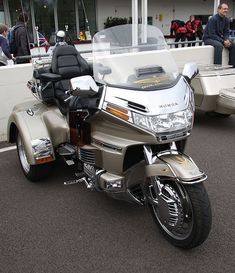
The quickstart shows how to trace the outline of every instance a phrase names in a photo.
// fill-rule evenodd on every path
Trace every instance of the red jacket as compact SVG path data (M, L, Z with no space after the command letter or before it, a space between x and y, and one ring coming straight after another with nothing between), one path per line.
M202 24L200 19L198 19L194 21L195 23L195 29L197 33L203 33L203 29Z
M173 20L171 24L171 33L172 35L174 31L175 35L182 33L186 33L187 31L187 30L185 25L186 24L181 21L177 20Z
M186 37L194 37L196 34L196 27L195 20L191 21L190 20L186 22L186 24L187 32Z

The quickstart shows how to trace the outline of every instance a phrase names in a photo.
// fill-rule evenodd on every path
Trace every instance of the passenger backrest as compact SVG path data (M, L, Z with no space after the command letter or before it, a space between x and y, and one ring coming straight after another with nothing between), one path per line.
M52 59L52 73L59 74L61 75L63 79L70 79L73 77L85 75L89 75L91 74L89 66L87 62L81 56L74 46L68 45L64 45L62 46L58 46L54 49Z
M83 57L79 53L74 46L70 45L62 45L55 47L53 52L52 59L52 63L51 67L52 73L58 74L62 76L62 80L55 83L55 97L61 101L62 101L69 96L64 93L69 89L70 83L70 79L74 77L82 76L87 75L92 75L89 65Z

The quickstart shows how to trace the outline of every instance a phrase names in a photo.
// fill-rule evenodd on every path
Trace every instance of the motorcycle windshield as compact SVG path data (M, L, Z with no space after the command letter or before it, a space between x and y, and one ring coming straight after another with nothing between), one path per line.
M179 74L177 66L168 48L162 33L158 28L148 25L130 25L121 25L102 30L94 35L93 40L93 68L95 80L100 83L123 88L142 90L152 90L165 88L174 85Z

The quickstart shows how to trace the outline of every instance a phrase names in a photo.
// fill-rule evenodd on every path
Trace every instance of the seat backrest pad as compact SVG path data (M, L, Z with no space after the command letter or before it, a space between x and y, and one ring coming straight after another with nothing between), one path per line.
M90 75L90 69L88 64L85 59L81 57L81 56L74 46L68 45L63 45L55 48L53 52L52 61L52 73L60 74L61 75L63 79L70 79L74 77L85 75Z

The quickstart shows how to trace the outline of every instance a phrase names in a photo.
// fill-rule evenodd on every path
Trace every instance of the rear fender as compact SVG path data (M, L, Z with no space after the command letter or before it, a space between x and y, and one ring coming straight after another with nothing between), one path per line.
M147 177L159 176L172 178L183 184L192 184L199 183L207 179L206 173L201 172L197 166L191 158L184 154L178 153L164 152L166 153L158 154L158 159L156 164L146 165L145 170Z
M23 105L19 105L14 108L12 113L9 119L8 126L8 142L16 142L16 134L17 130L20 133L24 146L27 159L29 163L33 165L38 163L38 159L51 155L51 160L55 160L54 148L63 143L68 142L69 138L69 129L68 124L65 117L61 114L58 108L53 106L49 107L41 103L35 103L33 104L27 103Z

